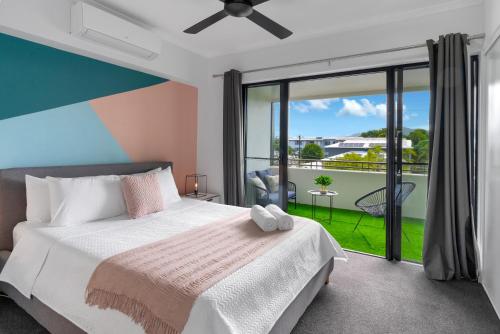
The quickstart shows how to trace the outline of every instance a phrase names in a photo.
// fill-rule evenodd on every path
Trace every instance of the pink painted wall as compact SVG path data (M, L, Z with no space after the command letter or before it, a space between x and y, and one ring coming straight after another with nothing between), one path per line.
M90 101L92 107L111 133L128 155L132 161L137 162L158 160L167 161L172 161L174 165L174 176L180 192L184 192L185 175L196 172L197 114L197 88L187 85L170 81L158 85L101 98Z

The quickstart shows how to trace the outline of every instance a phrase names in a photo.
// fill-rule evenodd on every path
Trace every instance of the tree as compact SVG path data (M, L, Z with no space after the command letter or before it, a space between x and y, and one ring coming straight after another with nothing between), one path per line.
M365 155L363 156L355 152L346 152L343 156L338 158L333 161L325 162L323 164L324 168L331 169L351 169L355 170L357 169L361 170L362 168L376 171L383 170L384 168L383 164L379 164L385 162L385 152L381 146L377 145L367 151Z
M385 128L381 128L383 129L371 130L364 132L361 133L360 136L366 138L385 138L387 134L387 129Z
M378 145L368 150L366 155L364 156L362 160L364 161L371 162L376 162L373 164L368 164L368 168L372 170L380 170L384 167L383 166L377 163L384 162L385 160L385 155L383 150L381 146Z
M355 162L364 160L362 156L360 154L353 152L346 152L342 157L337 159L337 160L348 161L355 161Z
M411 140L414 151L412 162L423 163L428 162L429 158L429 134L427 130L423 129L415 129L406 136L406 138Z
M415 149L411 148L404 148L402 151L402 153L403 161L411 163L411 162L415 162L417 155L417 153Z
M421 129L415 129L406 136L407 138L408 139L412 141L412 145L415 147L416 146L422 141L429 140L429 134L427 130Z
M383 150L382 146L378 145L377 145L367 151L366 160L369 161L379 162L385 160L384 150Z
M336 160L323 162L323 167L327 169L358 169L360 166L359 162L362 162L364 158L359 154L354 152L346 152L348 153L344 153L343 157L335 159Z
M319 145L312 143L310 143L305 145L301 152L301 158L304 159L319 160L323 158L324 157L324 153L322 149Z
M416 154L415 162L422 163L427 163L429 160L429 140L422 140L416 145L414 147Z
M280 146L280 138L277 137L273 139L272 145L274 152L279 152Z

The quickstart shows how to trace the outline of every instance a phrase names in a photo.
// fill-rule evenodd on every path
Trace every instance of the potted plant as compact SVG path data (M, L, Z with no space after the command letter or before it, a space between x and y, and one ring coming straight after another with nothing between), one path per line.
M326 194L327 192L327 187L332 184L333 180L330 176L325 175L321 175L317 177L316 177L314 181L315 181L315 184L320 186L320 190L321 194Z

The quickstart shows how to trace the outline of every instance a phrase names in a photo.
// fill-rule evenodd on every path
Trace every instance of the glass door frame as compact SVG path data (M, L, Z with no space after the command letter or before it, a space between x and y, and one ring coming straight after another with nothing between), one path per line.
M388 162L387 185L388 193L386 219L388 227L386 231L387 235L386 259L402 261L402 203L396 201L398 185L401 190L403 179L403 136L404 86L404 75L405 71L429 68L429 63L420 63L405 65L395 66L388 71L388 132L387 136L388 140L388 144L387 151L394 152L388 155L387 164Z
M286 211L288 207L288 117L290 84L294 82L360 75L385 72L387 89L387 149L387 153L386 200L387 205L386 212L386 260L392 260L401 261L401 206L397 206L395 193L397 184L401 182L402 164L402 122L403 104L402 100L403 88L403 72L408 69L429 68L429 62L422 62L372 68L291 78L253 83L248 83L243 85L244 118L245 122L244 131L244 158L245 162L244 167L246 176L246 160L252 157L247 156L247 134L246 121L248 112L247 103L248 89L253 87L272 86L280 86L280 146L279 150L280 200L281 207Z
M246 84L242 85L243 112L244 128L243 158L244 162L244 175L247 175L247 160L252 159L262 160L266 158L254 157L249 157L247 154L247 140L248 101L248 89L251 88L273 86L280 88L280 111L279 115L280 131L279 158L278 157L279 175L279 205L286 213L288 209L288 183L288 113L289 84L281 79L277 81L271 81L253 84ZM273 108L271 105L271 122L274 123L273 114ZM245 177L244 189L247 189L247 178ZM272 165L274 158L270 157L269 160ZM285 104L281 102L286 101Z

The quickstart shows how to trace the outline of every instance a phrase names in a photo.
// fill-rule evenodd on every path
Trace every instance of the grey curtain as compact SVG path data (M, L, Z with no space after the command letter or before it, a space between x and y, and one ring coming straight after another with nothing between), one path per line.
M475 238L473 228L470 170L470 148L468 121L468 109L467 78L468 74L467 35L451 34L439 38L437 43L431 40L427 41L429 51L430 65L431 102L430 115L430 160L427 211L424 236L423 259L425 273L428 278L440 280L463 279L476 279Z
M223 162L224 184L224 196L226 204L238 206L243 206L244 202L244 195L243 160L243 112L242 89L242 74L238 71L232 70L224 73L223 130Z

